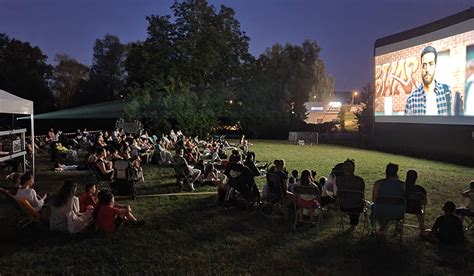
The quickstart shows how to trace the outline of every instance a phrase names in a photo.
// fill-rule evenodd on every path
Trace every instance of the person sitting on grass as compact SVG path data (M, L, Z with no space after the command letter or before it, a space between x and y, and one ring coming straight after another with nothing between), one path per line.
M465 240L462 222L454 213L456 209L455 204L451 201L446 201L443 206L444 215L438 217L435 222L431 230L426 230L423 235L429 240L434 241L438 240L442 243L449 244L457 243L461 243Z
M115 206L114 195L109 192L105 192L99 198L99 202L100 206L97 215L96 223L96 227L98 231L107 234L116 232L123 222L128 222L135 225L141 225L146 222L143 220L138 220L132 213L130 206L121 207Z
M419 185L415 185L417 178L417 172L414 170L408 170L405 182L406 188L406 196L407 200L406 207L406 213L411 214L415 214L417 218L419 225L420 235L424 232L425 228L423 210L423 206L427 204L427 193L425 189Z
M39 212L43 207L46 199L48 195L46 194L45 193L43 197L39 197L34 189L32 188L34 184L33 178L31 174L30 173L26 173L21 176L20 181L20 188L17 192L16 194L16 198L25 198L35 210Z
M467 216L474 217L474 180L470 182L470 188L462 193L462 196L469 199L469 203L468 203L467 207L457 208L455 213L460 216L462 222L463 220L464 222L464 217Z
M317 196L320 195L320 190L317 185L313 183L310 171L304 170L301 175L300 183L294 187L294 192L297 198L296 200L296 204L298 208L298 212L297 213L299 221L302 221L303 209L310 209L309 215L311 221L314 221L314 209L321 205Z
M93 207L91 206L82 213L80 211L78 198L74 196L77 188L77 183L70 180L65 180L63 185L53 196L51 202L50 225L50 231L58 231L74 233L80 232L92 222Z
M96 194L96 187L95 183L89 183L85 185L85 190L81 195L79 199L80 206L80 210L78 210L82 213L84 212L91 207L95 207L98 202L98 200Z

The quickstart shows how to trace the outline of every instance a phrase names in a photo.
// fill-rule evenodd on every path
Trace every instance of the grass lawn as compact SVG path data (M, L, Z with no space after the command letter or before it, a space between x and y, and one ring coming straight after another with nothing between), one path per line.
M116 233L108 236L91 233L73 235L53 233L43 230L27 229L12 235L0 233L0 274L41 273L112 273L129 274L143 273L176 274L263 274L372 275L389 274L472 275L474 271L474 239L472 233L467 235L469 241L463 246L452 246L444 247L419 240L414 228L405 228L405 242L401 245L396 238L380 244L369 238L339 230L334 212L325 216L321 228L301 227L295 233L284 223L278 225L262 216L259 212L234 209L225 211L214 206L214 196L187 196L157 197L139 198L133 201L120 201L119 204L131 204L138 217L147 220L144 226L125 226ZM288 145L285 141L251 141L258 160L272 161L277 158L286 160L288 170L316 169L319 176L327 176L333 166L349 157L356 160L356 174L364 178L366 182L366 195L369 199L374 181L383 177L385 166L388 162L398 163L403 180L408 169L417 169L419 176L418 184L424 186L428 192L427 226L431 226L437 216L441 214L441 205L447 198L459 205L465 204L460 195L474 176L473 168L371 151L327 145L305 146ZM148 165L144 168L146 182L136 187L139 195L176 192L172 169ZM84 183L94 179L86 172L56 174L50 172L44 158L38 160L37 191L54 191L64 178L75 178ZM417 224L414 216L408 215L406 223ZM263 186L264 178L258 178L259 187ZM200 191L211 191L211 188L199 188Z

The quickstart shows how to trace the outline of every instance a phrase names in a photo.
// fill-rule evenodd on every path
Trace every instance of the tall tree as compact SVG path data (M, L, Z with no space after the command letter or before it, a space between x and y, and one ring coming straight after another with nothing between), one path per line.
M368 84L362 88L362 91L359 97L361 108L354 113L358 126L358 130L362 135L364 142L370 141L370 138L372 135L374 123L373 97L375 93L370 83L366 83Z
M288 44L284 46L277 44L266 50L249 70L250 71L241 90L241 98L244 103L242 108L247 109L246 114L250 112L252 115L241 121L244 129L257 127L263 124L272 126L278 129L280 133L275 135L282 137L286 135L289 128L298 128L305 120L307 111L304 103L316 95L321 99L325 98L332 93L330 85L332 81L324 71L324 65L319 55L320 49L316 42L306 40L302 45L294 45ZM262 131L252 131L268 134L267 130Z
M57 107L63 109L71 106L75 95L79 91L81 83L87 81L89 77L89 68L85 65L80 63L73 58L65 54L57 54L56 59L57 65L55 66L51 82L51 89L55 98Z
M47 64L47 56L43 54L40 48L31 46L29 42L23 42L15 39L11 39L5 34L0 34L0 88L20 97L34 101L35 112L43 112L52 109L52 94L48 87L48 80L51 76L53 67Z
M171 7L173 14L173 22L170 16L151 15L147 17L148 25L148 38L142 43L136 43L132 45L132 49L127 62L127 69L129 73L129 83L135 83L141 85L148 80L159 78L163 80L172 77L190 84L193 88L200 89L209 87L216 83L223 83L231 85L233 81L239 78L241 64L253 60L248 51L248 44L249 38L240 29L240 24L235 17L235 13L232 9L222 5L218 11L205 0L193 0L191 1L177 2Z
M102 101L113 100L119 97L120 93L123 91L126 79L126 72L125 63L127 55L127 46L121 43L119 38L117 36L106 34L103 39L96 39L93 50L93 61L90 74L91 78L90 88L98 101Z

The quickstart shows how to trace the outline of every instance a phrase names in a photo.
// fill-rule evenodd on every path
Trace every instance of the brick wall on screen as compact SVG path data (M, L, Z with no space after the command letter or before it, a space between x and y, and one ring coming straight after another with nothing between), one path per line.
M399 112L403 111L408 95L421 84L421 74L420 55L423 49L429 45L433 46L438 52L449 51L451 61L452 65L450 74L454 77L451 86L451 91L461 92L461 95L464 96L466 62L466 47L474 44L474 31L468 32L401 50L375 57L375 62L376 66L375 73L375 112L384 112L384 97L392 96L392 100L393 112Z

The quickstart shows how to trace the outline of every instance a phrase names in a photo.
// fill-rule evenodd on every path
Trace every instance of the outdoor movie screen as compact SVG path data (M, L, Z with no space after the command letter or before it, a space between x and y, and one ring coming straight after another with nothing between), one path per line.
M474 125L474 18L460 24L405 40L375 48L375 86L374 109L376 122L452 124Z

